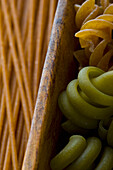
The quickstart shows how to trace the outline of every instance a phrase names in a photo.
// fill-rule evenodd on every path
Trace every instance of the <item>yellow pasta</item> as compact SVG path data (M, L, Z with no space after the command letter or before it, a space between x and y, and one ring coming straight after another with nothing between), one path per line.
M80 28L82 24L82 23L87 16L92 10L94 7L95 1L93 0L89 0L85 1L82 5L82 7L81 5L77 12L76 17L76 24L78 28ZM83 12L86 11L85 13Z
M110 68L110 63L112 56L112 51L113 47L112 44L112 40L113 20L113 4L109 3L109 1L107 0L102 0L97 2L97 4L94 4L94 7L92 11L88 14L85 9L84 4L86 4L90 3L92 8L92 3L87 0L80 6L75 5L76 15L76 25L79 25L78 23L80 23L80 30L74 35L77 37L78 37L80 42L81 48L89 49L90 53L89 59L89 63L88 64L92 66L96 66L104 70L105 71L112 70L112 68ZM85 53L84 60L79 51L79 57L76 54L75 56L79 63L81 68L84 66L84 61L87 55L87 52ZM81 17L80 10L81 9L82 9L85 17L87 17L82 20L82 24L81 21L77 20L77 18ZM111 44L111 47L108 45Z
M101 0L101 4L104 10L109 4L109 0Z

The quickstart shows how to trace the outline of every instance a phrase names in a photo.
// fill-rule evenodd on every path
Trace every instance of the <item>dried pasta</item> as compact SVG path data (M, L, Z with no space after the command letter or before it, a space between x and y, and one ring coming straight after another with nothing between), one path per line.
M100 68L105 71L111 70L112 68L110 64L112 56L113 49L112 42L113 16L113 4L111 3L107 0L98 1L96 5L95 2L95 1L86 0L82 5L76 5L75 3L76 16L75 18L76 24L80 26L78 28L81 30L79 31L74 35L79 38L80 44L83 51L83 49L85 50L84 57L84 61L80 51L79 54L75 54L79 52L77 50L74 54L76 58L80 64L80 68L81 68L88 65L95 66L96 66ZM87 54L86 49L89 49L90 53L88 60L87 58ZM84 15L82 18L82 20L78 19L80 18L83 13ZM86 60L88 63L88 64L85 62Z
M63 150L54 158L53 159L51 162L51 165L52 169L57 169L55 170L60 169L58 170L62 169L66 168L66 167L81 155L81 154L84 150L86 146L86 140L81 136L80 136L74 135L76 136L71 136L69 140L69 142Z
M113 4L108 0L97 0L95 3L95 0L87 0L81 5L77 4L73 5L76 12L75 21L78 31L75 35L79 40L81 48L74 52L75 57L79 63L79 71L77 79L71 81L67 86L66 90L62 92L59 96L58 101L59 107L62 112L67 120L62 123L62 128L70 134L74 135L70 137L69 142L51 161L51 168L54 170L60 169L73 170L73 169L80 170L88 170L92 169L99 170L112 170L113 166L113 125L113 64L112 60L113 54L113 42L112 38L113 22ZM94 135L96 131L96 137L88 137ZM86 136L89 138L86 139L82 136ZM77 143L79 140L79 145ZM104 143L102 146L102 142Z
M28 0L17 0L19 1L11 0L0 0L0 14L1 12L0 21L0 82L0 143L0 169L22 169L23 161L29 136L36 98L38 93L38 88L43 67L45 57L47 50L48 45L53 21L56 9L57 4L57 0L53 1L49 0L48 1ZM2 31L2 37L1 35Z
M2 45L4 44L3 37L3 29L1 21L0 23L0 41L1 49L0 47L1 52L2 70L3 79L5 92L5 100L7 109L7 113L9 128L10 139L11 143L10 146L11 144L12 156L13 168L16 169L18 169L18 162L17 157L16 142L14 132L14 123L12 117L12 109L10 95L8 83L8 77L7 79L8 75L6 65L5 50L4 46ZM0 20L2 19L1 8L0 10Z
M113 119L111 116L109 119L105 120L101 120L99 124L98 131L98 133L100 137L102 140L106 140L109 145L109 146L113 147L113 137L112 139L113 131Z
M113 157L113 149L107 146L103 148L102 148L102 144L99 138L95 137L91 137L86 140L85 138L79 135L74 135L70 137L69 142L51 161L51 168L54 170L61 170L65 168L67 170L74 170L72 169L81 170L85 169L84 170L92 169L101 170L99 169L106 170L111 170L113 167L112 161ZM99 154L102 149L104 149L103 150L102 155L97 165L96 165L95 161Z
M103 71L98 68L94 67L85 67L79 72L78 76L78 80L72 80L68 85L66 91L62 92L59 97L59 106L64 115L74 124L82 128L89 129L93 129L97 127L98 121L104 119L113 115L112 111L113 109L113 98L111 95L113 94L112 89L112 87L110 83L112 79L113 75L113 71L105 72ZM106 89L107 86L107 91Z
M60 94L58 101L60 109L64 115L68 120L62 124L63 129L67 131L68 133L73 134L68 143L63 150L54 157L51 161L51 167L53 170L62 169L71 170L76 169L80 170L84 169L94 169L98 170L102 168L104 170L111 170L113 167L112 161L113 157L113 149L110 147L113 147L113 121L111 116L113 115L113 92L112 88L113 76L113 71L105 72L97 67L87 66L80 70L78 74L78 79L72 80L68 85L65 91ZM79 136L80 134L88 136L93 133L92 129L98 129L98 132L100 139L96 137L91 137L84 141L82 136ZM107 146L102 147L101 140L107 140ZM98 163L95 161L99 154L101 154L100 158ZM79 142L80 146L76 143L80 140ZM82 152L80 155L79 151ZM104 127L106 125L107 129ZM100 152L101 150L102 154Z

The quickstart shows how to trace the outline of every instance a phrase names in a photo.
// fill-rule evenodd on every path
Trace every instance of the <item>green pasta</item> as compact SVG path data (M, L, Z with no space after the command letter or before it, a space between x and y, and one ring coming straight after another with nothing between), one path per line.
M74 124L69 120L65 121L67 122L62 123L62 125L61 125L64 130L71 134L75 134L84 135L88 135L90 132L90 130L82 128L81 128L78 126L77 126Z
M83 136L76 135L74 135L70 137L69 142L61 152L52 159L51 164L51 168L54 170L61 170L65 168L66 167L81 155L81 154L84 150L86 146L86 142L85 138L81 137Z
M70 82L67 87L66 91L62 92L60 95L58 100L59 106L61 110L66 117L68 119L75 125L82 128L87 129L93 129L97 128L98 124L98 120L101 120L109 117L113 115L113 95L112 97L113 90L111 84L111 79L113 79L113 71L110 71L106 73L100 69L95 67L86 67L81 70L78 75L78 81L77 79ZM106 89L107 86L107 91Z
M109 145L113 147L113 119L109 127L107 135L107 141Z
M111 170L113 167L113 149L109 147L105 147L105 148L100 161L95 170Z
M103 149L102 146L102 144L99 138L95 137L91 137L86 140L85 139L85 138L79 135L73 135L72 137L71 135L69 142L65 147L65 148L60 151L51 161L51 166L52 170L64 170L62 169L69 170L94 170L92 169L99 170L112 170L113 166L113 150L112 148L107 146ZM102 150L103 150L102 155L96 166L96 160L101 151Z
M96 67L85 67L80 71L78 75L79 85L81 89L90 99L96 103L97 103L104 106L113 106L113 96L110 95L113 95L113 89L111 85L113 82L113 71L105 72L100 69Z
M101 139L103 140L107 140L108 145L112 147L113 147L113 119L111 116L110 118L103 120L102 120L99 122L98 133Z
M92 164L95 160L99 154L101 150L101 142L98 138L94 137L90 137L92 138L87 139L87 146L83 153L81 154L79 158L72 163L68 168L65 169L68 170L75 170L73 169L78 170L87 170L88 167L92 165Z
M104 128L103 124L103 120L102 119L99 123L98 133L100 137L102 140L106 140L107 136L108 130Z
M62 112L67 118L68 119L74 123L72 124L74 124L80 127L87 129L93 129L97 128L98 122L97 120L91 119L84 116L80 114L79 115L79 111L78 113L70 103L68 99L65 91L61 93L58 100L59 106Z
M62 112L68 120L62 124L63 128L70 133L82 133L83 135L88 134L89 130L98 128L98 134L102 140L107 140L109 146L113 146L113 121L110 121L113 114L113 89L111 83L113 80L113 71L105 72L100 69L96 67L89 66L84 68L80 71L78 75L78 79L71 81L68 85L65 91L60 94L58 101L59 106ZM107 167L110 169L112 166L111 162L113 155L112 151L113 151L110 147L106 147L102 155L100 162L96 165L95 164L95 161L99 154L101 150L101 142L99 138L95 137L91 137L87 139L87 146L85 140L85 139L79 135L75 135L71 137L69 142L63 150L51 160L51 168L54 170L60 170L66 168L66 170L72 170L74 169L79 170L83 170L94 169L94 165L97 170L103 168L103 170ZM106 158L108 154L109 159ZM80 147L79 149L79 145L81 145Z

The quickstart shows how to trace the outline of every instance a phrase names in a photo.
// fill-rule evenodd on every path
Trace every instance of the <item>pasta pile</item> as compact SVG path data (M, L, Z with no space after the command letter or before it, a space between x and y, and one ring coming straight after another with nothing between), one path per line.
M61 170L65 168L67 170L75 170L73 169L80 170L88 170L92 169L99 170L108 170L112 169L113 165L112 166L113 154L113 149L107 146L107 147L102 148L102 144L100 140L96 137L91 137L86 140L85 138L79 135L74 135L70 137L69 142L60 153L53 158L51 162L51 168L55 170ZM103 149L102 156L99 160L98 164L96 166L95 164L96 160L102 149Z
M76 58L79 62L80 64L80 68L89 65L98 67L105 71L112 70L112 66L113 62L112 63L113 45L112 37L113 23L113 4L108 1L110 0L102 0L96 4L95 5L95 0L86 0L81 6L79 5L75 5L76 15L75 19L77 27L77 28L81 30L79 31L74 35L79 38L79 41L82 49L78 51L77 50L74 54Z
M16 1L14 0L1 0L0 3L0 169L8 170L9 169L21 169L26 148L27 143L29 136L34 109L40 80L41 74L46 53L53 21L56 8L57 4L57 0L21 0Z
M59 97L58 101L60 109L65 116L68 120L61 125L68 133L76 134L80 135L75 135L71 137L69 142L63 150L52 159L51 164L51 168L54 170L61 170L65 168L71 170L75 169L78 170L85 170L92 169L101 170L99 169L106 170L111 170L113 167L112 159L113 161L113 149L110 147L113 147L113 118L112 120L113 112L113 90L112 86L113 80L113 71L105 72L97 67L90 66L82 68L78 74L78 79L72 80L68 85L66 91L62 92ZM85 139L81 135L89 135L89 130L93 129L97 129L99 137L91 137L87 139L87 144L84 143ZM101 149L103 152L98 165L95 161L100 153ZM105 140L107 143L105 146L101 144L101 140ZM108 129L104 128L108 125Z
M113 71L105 72L98 68L94 67L85 67L79 72L78 77L78 79L72 80L68 85L66 91L62 92L59 97L58 101L60 109L67 119L68 119L74 124L82 128L87 129L93 129L97 128L98 122L98 120L102 120L108 118L113 115L113 95L113 89L111 85L113 80Z
M62 124L62 128L70 134L72 135L69 140L69 142L51 161L50 165L53 170L63 170L61 169L72 170L112 170L113 168L113 70L113 42L112 38L113 22L113 4L107 0L98 0L95 4L95 0L87 0L81 5L75 4L76 15L75 19L77 28L81 29L74 35L79 38L81 49L74 52L74 56L78 61L80 66L78 75L77 79L71 81L67 86L66 90L61 93L58 99L59 107L67 120Z

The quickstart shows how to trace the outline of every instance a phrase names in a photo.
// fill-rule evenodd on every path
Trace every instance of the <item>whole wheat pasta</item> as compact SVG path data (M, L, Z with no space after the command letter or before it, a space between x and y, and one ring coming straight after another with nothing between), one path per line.
M16 78L14 72L12 72L12 76L10 84L11 100L12 98L11 102L12 106L14 105L15 101L15 99L17 88Z
M30 0L29 7L29 21L28 36L28 45L27 43L28 47L27 49L28 49L27 55L28 53L28 60L27 58L28 64L28 70L29 80L30 82L32 77L33 62L33 37L34 27L35 21L36 7L37 0Z
M8 135L6 133L6 126L7 124L7 129L8 127L8 123L6 124L7 118L5 121L5 126L4 127L5 131L4 129L2 139L0 151L0 169L4 168L3 167L3 164L5 156L6 149L7 143L7 139Z
M8 48L8 44L7 33L5 32L3 32L4 43L5 47L6 50L5 50L7 54ZM0 76L1 82L0 80L1 84L0 82L0 89L1 91L0 96L0 100L1 98L3 87L2 75L1 70L1 65L0 66ZM3 23L3 30L7 29L6 28L4 22ZM0 58L0 62L1 64L1 59ZM6 56L7 58L7 55Z
M8 153L10 153L10 151ZM17 107L19 107L17 106ZM8 155L6 154L6 155ZM11 156L9 155L9 156ZM18 93L18 92L17 92ZM15 102L16 102L16 101ZM10 158L10 157L9 158ZM8 165L8 164L7 164Z
M17 7L18 17L19 19L22 18L23 11L24 5L23 1L22 0L18 0L17 3Z
M7 169L6 170L8 169L6 168L10 166L11 150L10 139L8 138L7 146L6 151L5 159L3 169ZM13 117L14 121L14 130L16 127L18 115L19 105L20 107L19 102L20 98L19 97L19 90L16 94L15 104L13 112L14 113Z
M9 145L8 147L8 144L9 139L8 136L8 125L6 122L4 129L3 138L1 143L1 147L0 160L0 165L2 170L2 168L4 159L4 155L5 157L5 161L7 166L9 166L8 162L9 162L11 157L11 149ZM14 124L14 129L15 129L17 121L18 116L18 112L20 105L18 100L20 100L19 95L19 90L16 95L14 109L13 107L13 112L14 116L13 114ZM5 148L7 153L6 155L5 154ZM5 143L7 143L7 148L5 144ZM8 139L8 140L7 142L7 137ZM10 142L9 144L10 146ZM7 157L5 156L7 155ZM8 161L6 160L8 159Z
M20 152L19 152L19 167L22 163L23 159L22 159L24 155L24 152L25 150L22 149L23 146L25 148L25 145L27 145L25 144L25 135L24 134L25 134L25 126L22 132L22 140L20 140ZM29 41L29 38L32 38L32 37L29 37L30 35L29 34L31 34L32 33L33 34L33 32L32 32L33 30L30 30L28 33L29 33L25 43L26 45L25 45L25 49L27 53L27 49L28 49L28 41ZM32 28L32 23L29 23L31 25L29 28L30 29L30 27ZM34 48L32 48L32 54L34 49ZM29 67L28 67L28 70L29 70ZM25 28L26 29L27 27ZM30 9L28 11L29 11ZM33 54L32 55L33 56ZM32 6L33 7L33 6ZM32 9L31 10L32 10ZM27 16L27 15L26 15ZM32 18L33 19L33 18ZM27 26L27 25L26 25ZM24 29L24 28L23 28ZM33 35L32 35L33 36ZM34 38L35 38L35 37ZM33 43L34 44L34 43ZM23 132L24 131L24 132ZM22 149L22 150L21 149Z
M5 99L4 90L3 88L3 93L0 94L2 94L1 101L0 114L1 112L0 119L0 136L1 138L1 134L3 123L4 118L5 114ZM11 53L9 51L8 56L8 65L7 63L8 71L8 79L10 80L12 68L12 63L11 59L12 61L11 57ZM8 36L6 36L4 41L6 42L6 37ZM6 34L5 33L5 35L6 35Z
M49 4L49 10L48 21L48 25L46 30L45 31L45 37L43 41L44 42L42 55L41 68L40 70L44 69L43 68L45 58L47 51L47 49L49 42L51 32L53 21L55 13L57 2L57 0L53 1L51 0Z
M39 3L39 10L37 26L36 27L38 28L36 44L36 49L35 60L33 74L33 86L34 86L33 90L34 102L36 98L39 85L39 81L41 76L40 68L41 64L41 58L42 46L44 35L45 26L46 21L45 18L46 20L47 10L48 10L47 7L49 3L49 0L41 0ZM42 21L44 22L39 22Z
M7 161L8 161L6 164L6 159L4 160L4 164L3 169L6 170L9 168L11 169L10 158L10 156ZM7 149L6 151L5 158L9 157L7 156L8 152L8 151ZM10 142L8 139L7 145L9 146L9 142Z
M19 96L17 95L18 97L19 98L15 100L16 104L16 108L15 107L14 110L14 115L15 113L15 108L16 110L16 113L18 113L19 107L18 107L20 104L19 105L20 101ZM9 153L5 155L9 157L7 157L5 158L5 162L8 162L7 159L7 158L11 158L10 157L10 151L6 152ZM19 93L19 91L17 91L17 94ZM0 153L3 155L3 152ZM7 163L7 167L9 164ZM2 158L1 162L3 160ZM4 151L3 148L2 150ZM10 56L10 58L11 58L11 57ZM22 123L22 122L21 121L21 123ZM3 146L4 146L4 145L3 144ZM8 159L9 160L11 159Z
M0 111L1 115L0 113L0 137L1 139L1 134L4 120L5 114L5 90L3 89L1 100L1 104ZM8 60L8 78L10 81L11 72L11 68L10 70L11 64L11 57L9 53Z
M10 3L11 10L13 22L14 24L15 33L17 41L17 44L20 56L20 62L22 67L22 71L24 83L26 92L26 95L28 99L28 103L30 112L31 119L33 115L33 104L32 97L30 89L30 85L27 72L27 68L25 64L25 59L24 52L22 44L22 40L20 31L18 19L16 10L14 2L14 0L12 0Z
M52 26L53 22L56 9L57 4L57 0L52 1L54 0L50 0L49 9L49 14L48 19L49 17L48 22L48 35L47 33L48 37L47 44L48 45L50 37Z
M43 41L44 43L42 51L41 60L40 73L41 75L43 68L45 59L47 51L48 43L48 37L49 39L48 34L48 29L46 29L45 32L45 36ZM35 100L36 102L36 99Z
M25 126L22 132L22 140L20 140L20 145L19 145L20 146L20 152L19 152L19 162L21 162L19 163L19 166L22 164L23 159L22 159L24 155L24 152L25 150L22 149L23 146L24 146L24 149L26 144L25 144L25 135L24 135L25 134ZM33 37L29 37L30 35L29 34L33 34L33 30L31 30L28 33L30 33L28 34L27 39L24 40L24 41L27 41L25 42L25 49L27 53L27 49L28 49L28 41L30 41L30 39L28 39ZM32 28L33 29L32 27L34 26L32 25L33 23L29 23L29 25L31 25L31 26L29 27L30 30ZM24 31L24 29L27 29L27 24L26 27L23 28L22 31ZM32 48L32 53L33 53L33 48ZM31 36L33 36L33 35L31 35ZM29 11L30 9L28 11ZM33 56L33 54L32 55ZM29 67L28 68L29 69ZM33 7L33 6L32 6ZM31 10L32 10L32 9ZM31 11L32 12L32 11ZM34 14L33 14L34 15ZM27 16L27 15L26 15ZM33 19L33 18L32 19ZM30 27L31 27L31 28ZM27 55L26 56L27 56ZM21 122L20 122L21 123ZM19 126L19 125L18 125ZM24 131L24 132L23 131ZM23 133L24 133L24 134ZM26 143L27 143L27 142ZM21 149L22 149L22 150Z
M21 150L21 148L23 147L23 144L25 145L25 138L24 135L22 135L22 140L20 141L21 143L20 143L20 152L19 152L19 159L20 161L19 162L21 162L20 164L22 164L22 160L24 160L22 158L24 156L24 152L25 150ZM33 35L30 35L30 34L33 34L33 30L29 30L27 39L26 39L26 46L25 46L25 50L28 49L28 44L29 44L29 41L34 41L32 40L33 37L32 37ZM31 23L29 23L29 29L33 29L33 25L34 23L31 22ZM31 14L33 11L32 11L33 9L30 9L28 11L31 10ZM34 19L32 18L33 16L31 16L31 19ZM32 48L32 53L33 53L33 48ZM29 70L29 67L28 67L28 70ZM33 56L33 54L31 56ZM33 14L34 15L35 13ZM32 6L34 8L34 7ZM30 5L30 4L29 4ZM34 12L35 12L35 11ZM34 16L35 17L35 16ZM26 28L25 29L26 29ZM31 39L31 40L30 40ZM32 42L33 43L33 42ZM24 127L25 128L25 127Z
M3 43L3 38L2 33L3 35L2 28L2 23L1 8L0 10L0 37L1 51L2 71L4 86L6 93L5 91L6 101L7 115L9 127L9 129L11 144L12 156L13 166L15 170L18 169L18 164L17 155L16 146L15 137L13 124L12 113L11 101L9 89L8 84L8 79L6 63L5 58L5 53Z
M14 42L14 38L12 33L11 26L9 18L9 15L7 9L6 3L5 1L1 1L1 2L3 9L4 17L6 22L8 35L9 40L12 45L11 47L12 57L14 65L15 71L17 77L17 81L19 86L20 96L22 101L22 105L24 110L24 114L26 126L27 132L29 135L30 128L30 124L29 111L27 105L27 103L24 90L23 87L23 83L20 69L19 64L15 47Z
M19 157L18 161L19 159L19 164L20 170L22 165L22 164L24 156L24 155L26 148L26 143L27 145L26 140L27 139L25 126L24 126L22 134L22 139L23 139L20 146Z
M25 150L25 146L26 144L24 143L27 143L27 138L25 141L26 130L25 132L25 128L24 124L22 127L21 125L21 121L19 121L18 128L18 132L17 130L18 135L17 140L18 143L16 144L18 144L17 149L19 145L20 150L19 151L19 167L20 167L22 163ZM23 26L22 31L23 36L24 34L23 42L25 43L25 47L24 47L26 51L24 52L28 52L29 51L28 48L29 50L28 45L28 40L30 44L30 40L33 44L32 40L33 42L32 37L34 35L30 35L33 34L33 30L31 30L27 33L30 33L26 36L25 36L27 32L28 28L27 30L27 24L24 24L21 26ZM33 12L31 8L30 10L31 1L28 6L27 4L28 8L28 10L27 10L29 14L29 9L31 12L32 13ZM34 22L33 24L31 20L31 23L29 23L29 29L33 29L33 26ZM23 20L25 23L24 19L25 20L29 20L28 19L27 16L30 16L26 14L28 13L26 13L25 17L23 17ZM34 55L32 54L30 55L28 56L32 57ZM22 132L22 136L20 136L21 132L20 134L20 130ZM32 16L31 19L32 20L35 16ZM32 49L32 53L33 53L33 48L30 49ZM29 53L26 53L26 57L27 55ZM34 4L32 7L34 8ZM28 61L26 58L26 62ZM21 128L21 129L19 128L20 126ZM24 146L24 150L23 148ZM27 23L27 21L26 22L26 23ZM28 68L29 70L29 67Z
M26 0L24 4L24 8L22 9L24 9L22 17L20 23L21 27L20 25L22 36L23 45L26 46L23 44L25 44L28 32L28 20L29 22L28 18L29 14L28 16L29 12L29 1L31 0Z
M26 4L24 10L25 14L23 14L23 19L22 17L23 20L21 26L22 24L22 32L21 30L23 39L23 44L26 43L26 45L25 50L27 46L27 41L26 37L27 39L26 35L28 28L27 30L28 16L29 9L28 11L29 7L28 9L29 5L28 6L29 2L28 4L24 3ZM24 122L22 114L22 110L21 112L20 119L19 118L17 133L16 140L17 138L17 151L19 151L19 146L20 148L22 141L23 143L24 138L22 138L22 135L21 137L23 131L23 127L24 125L23 124ZM27 0L26 2L28 2Z
M1 103L1 96L2 96L2 74L1 73L2 72L2 69L1 69L1 57L0 57L0 81L1 83L0 83L0 103ZM1 105L0 105L0 108L1 108ZM0 55L1 56L1 55Z
M45 28L45 37L44 35L43 40L42 44L43 44L41 51L41 56L40 69L40 76L41 76L43 68L44 62L46 56L48 44L48 41L50 37L48 36L50 36L49 27L50 26L49 21L49 15L50 5L50 1L49 3L49 9L46 16L46 27L48 28ZM34 102L36 101L36 97L38 96L33 96L35 97L35 101ZM39 81L40 83L40 80Z
M3 84L2 77L1 61L1 56L0 59L0 83L1 81L0 86L0 101L2 97ZM4 42L5 48L6 50L4 51L8 51L8 46L7 33L5 33L3 34L4 38ZM3 22L3 28L5 31L6 27L5 29L5 24ZM1 100L0 102L1 104Z
M17 144L17 148L19 159L19 167L21 168L22 163L25 150L27 142L27 138L24 138L24 132L26 135L26 131L22 132L25 127L24 122L26 125L28 135L30 128L30 123L33 113L35 101L33 105L31 92L31 88L29 80L30 76L32 78L39 73L38 78L38 85L41 74L46 53L52 25L55 10L56 2L52 2L44 0L40 2L38 0L34 0L34 4L29 0L28 2L27 0L22 3L22 0L17 1L13 1L1 0L1 4L6 28L6 33L4 31L6 47L6 56L9 60L7 65L9 64L8 80L7 81L9 85L11 94L13 108L13 119L15 120L14 127L14 131L16 130L17 134L16 136ZM1 164L1 168L8 169L12 168L11 165L11 152L10 139L8 136L8 124L7 119L5 121L1 143L1 150L0 154L1 160L0 159ZM5 91L3 87L1 89L2 93L1 100L1 107L0 107L2 115L0 117L1 124L0 131L2 131L2 127L3 123L6 104L5 103ZM33 77L32 75L33 61L33 57L35 52L40 55L37 57L41 58L38 67L39 70L35 75L34 68L33 73ZM37 36L38 44L33 40L37 31ZM38 87L36 87L36 94L32 97L36 99ZM49 33L45 38L44 34L45 30ZM15 72L16 73L12 74L13 69L12 64L13 64ZM28 62L27 55L29 58L32 62ZM50 20L46 18L50 15L51 16ZM37 18L37 25L35 22L35 17ZM22 68L22 75L20 68L20 63ZM23 110L20 108L20 104L22 104ZM17 117L20 120L17 124ZM50 4L50 8L48 11L49 2ZM16 11L15 5L18 7ZM20 149L24 147L24 151ZM39 7L36 6L39 2ZM42 44L45 44L43 49ZM36 17L36 11L38 16ZM30 20L28 19L30 14ZM19 54L19 60L17 55ZM17 79L17 85L15 84ZM24 119L22 118L24 113ZM48 25L47 30L46 25ZM17 45L17 50L15 49ZM27 65L25 64L27 60ZM3 158L5 154L5 159ZM12 75L12 78L9 77ZM37 27L38 24L39 29ZM28 65L28 72L27 68ZM36 65L36 59L35 62ZM2 76L1 79L2 82ZM17 15L18 12L18 17ZM23 61L22 59L23 56ZM29 76L28 74L29 71ZM27 86L26 84L27 81ZM25 123L24 121L25 118Z
M25 14L24 14L22 19L23 19L21 26L22 24L22 31L21 29L23 39L23 43L24 45L25 43L24 48L26 51L24 52L27 52L28 45L27 47L28 43L28 36L26 36L28 31L28 25L27 27L28 23L28 18L29 14L28 16L29 10L29 3L25 5L25 11L24 9ZM21 136L23 133L23 126L25 128L23 123L24 123L22 116L21 115L21 119L18 120L20 120L18 124L17 135L17 151L22 145L23 147L23 143L25 143L25 137ZM22 153L23 154L24 154L23 150ZM19 154L21 152L20 150ZM27 10L26 8L27 5ZM26 61L27 63L27 58ZM27 57L27 54L26 55ZM27 141L26 142L27 144ZM21 161L21 158L20 159Z
M17 149L18 154L19 152L20 145L21 143L22 135L24 124L24 118L22 108L20 111L20 114L17 126L16 135Z

